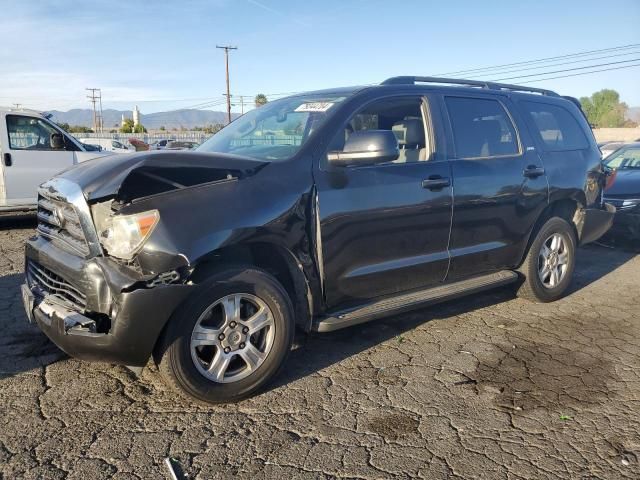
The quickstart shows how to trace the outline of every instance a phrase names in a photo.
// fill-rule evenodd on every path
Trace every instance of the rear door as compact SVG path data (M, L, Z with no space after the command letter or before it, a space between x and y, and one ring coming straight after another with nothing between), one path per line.
M543 164L526 129L516 127L524 124L507 96L461 95L442 95L443 108L449 120L448 125L449 150L454 183L454 203L450 247L451 263L447 279L451 281L496 270L515 267L521 258L531 229L548 200L548 187Z
M429 105L425 97L414 95L381 98L362 106L337 132L327 151L341 150L346 138L354 131L370 129L387 129L395 132L400 144L401 156L393 162L345 167L333 167L326 164L326 152L314 171L317 191L326 302L331 307L365 303L369 299L438 284L444 280L449 262L447 247L451 217L452 190L450 184L450 168L447 158L437 158L435 137L430 117Z
M37 200L37 187L56 174L74 164L74 150L79 149L74 145L69 145L69 149L55 150L51 148L50 137L52 133L62 133L42 118L18 114L7 114L5 118L5 126L6 138L2 138L3 150L3 163L4 181L7 205L24 205L35 204Z

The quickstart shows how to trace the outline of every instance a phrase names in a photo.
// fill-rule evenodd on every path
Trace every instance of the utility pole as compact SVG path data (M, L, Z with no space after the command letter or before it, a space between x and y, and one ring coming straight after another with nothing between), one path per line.
M93 110L93 128L95 133L99 133L99 126L102 122L102 115L101 90L97 88L86 88L85 90L92 92L86 97L92 102ZM97 102L100 108L100 113L98 115Z
M15 103L13 104L16 110L19 110L21 108L21 104L19 103Z
M101 89L99 92L99 121L99 127L100 133L103 133L104 122L103 115L102 100L101 93Z
M230 92L229 71L229 59L228 61L229 50L237 50L237 47L227 46L218 46L217 44L216 48L225 50L226 79L226 83L227 91L226 98L227 96L227 115L228 123L231 123L231 96Z

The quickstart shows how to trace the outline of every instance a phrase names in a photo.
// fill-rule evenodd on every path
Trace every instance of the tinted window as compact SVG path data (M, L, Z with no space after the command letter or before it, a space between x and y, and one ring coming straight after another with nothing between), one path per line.
M542 103L525 101L521 103L529 115L538 131L543 142L548 149L553 151L585 149L589 147L588 141L580 125L572 113L560 106Z
M495 100L457 97L444 97L452 126L456 154L457 158L476 158L511 155L519 154L519 150L516 132L513 123L501 103Z

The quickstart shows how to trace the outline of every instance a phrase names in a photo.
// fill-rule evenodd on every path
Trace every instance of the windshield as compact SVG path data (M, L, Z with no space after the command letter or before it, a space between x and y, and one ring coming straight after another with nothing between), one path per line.
M279 161L286 160L294 156L311 136L324 122L328 115L345 97L331 96L305 95L273 101L257 108L240 117L198 147L196 151L227 153L246 156L265 161Z
M640 169L640 147L631 147L629 148L623 148L613 153L606 159L605 163L608 167L616 169Z

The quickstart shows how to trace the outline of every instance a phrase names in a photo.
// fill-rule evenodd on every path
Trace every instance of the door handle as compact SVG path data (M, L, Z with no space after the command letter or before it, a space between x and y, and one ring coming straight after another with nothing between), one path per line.
M545 174L545 169L541 167L539 167L535 165L530 165L526 167L526 168L523 172L523 176L527 177L528 178L536 178Z
M451 186L450 185L450 179L442 176L434 175L422 180L422 187L428 189L432 190L436 190Z
M11 154L9 153L4 153L3 157L5 166L10 166L12 165L12 161Z

